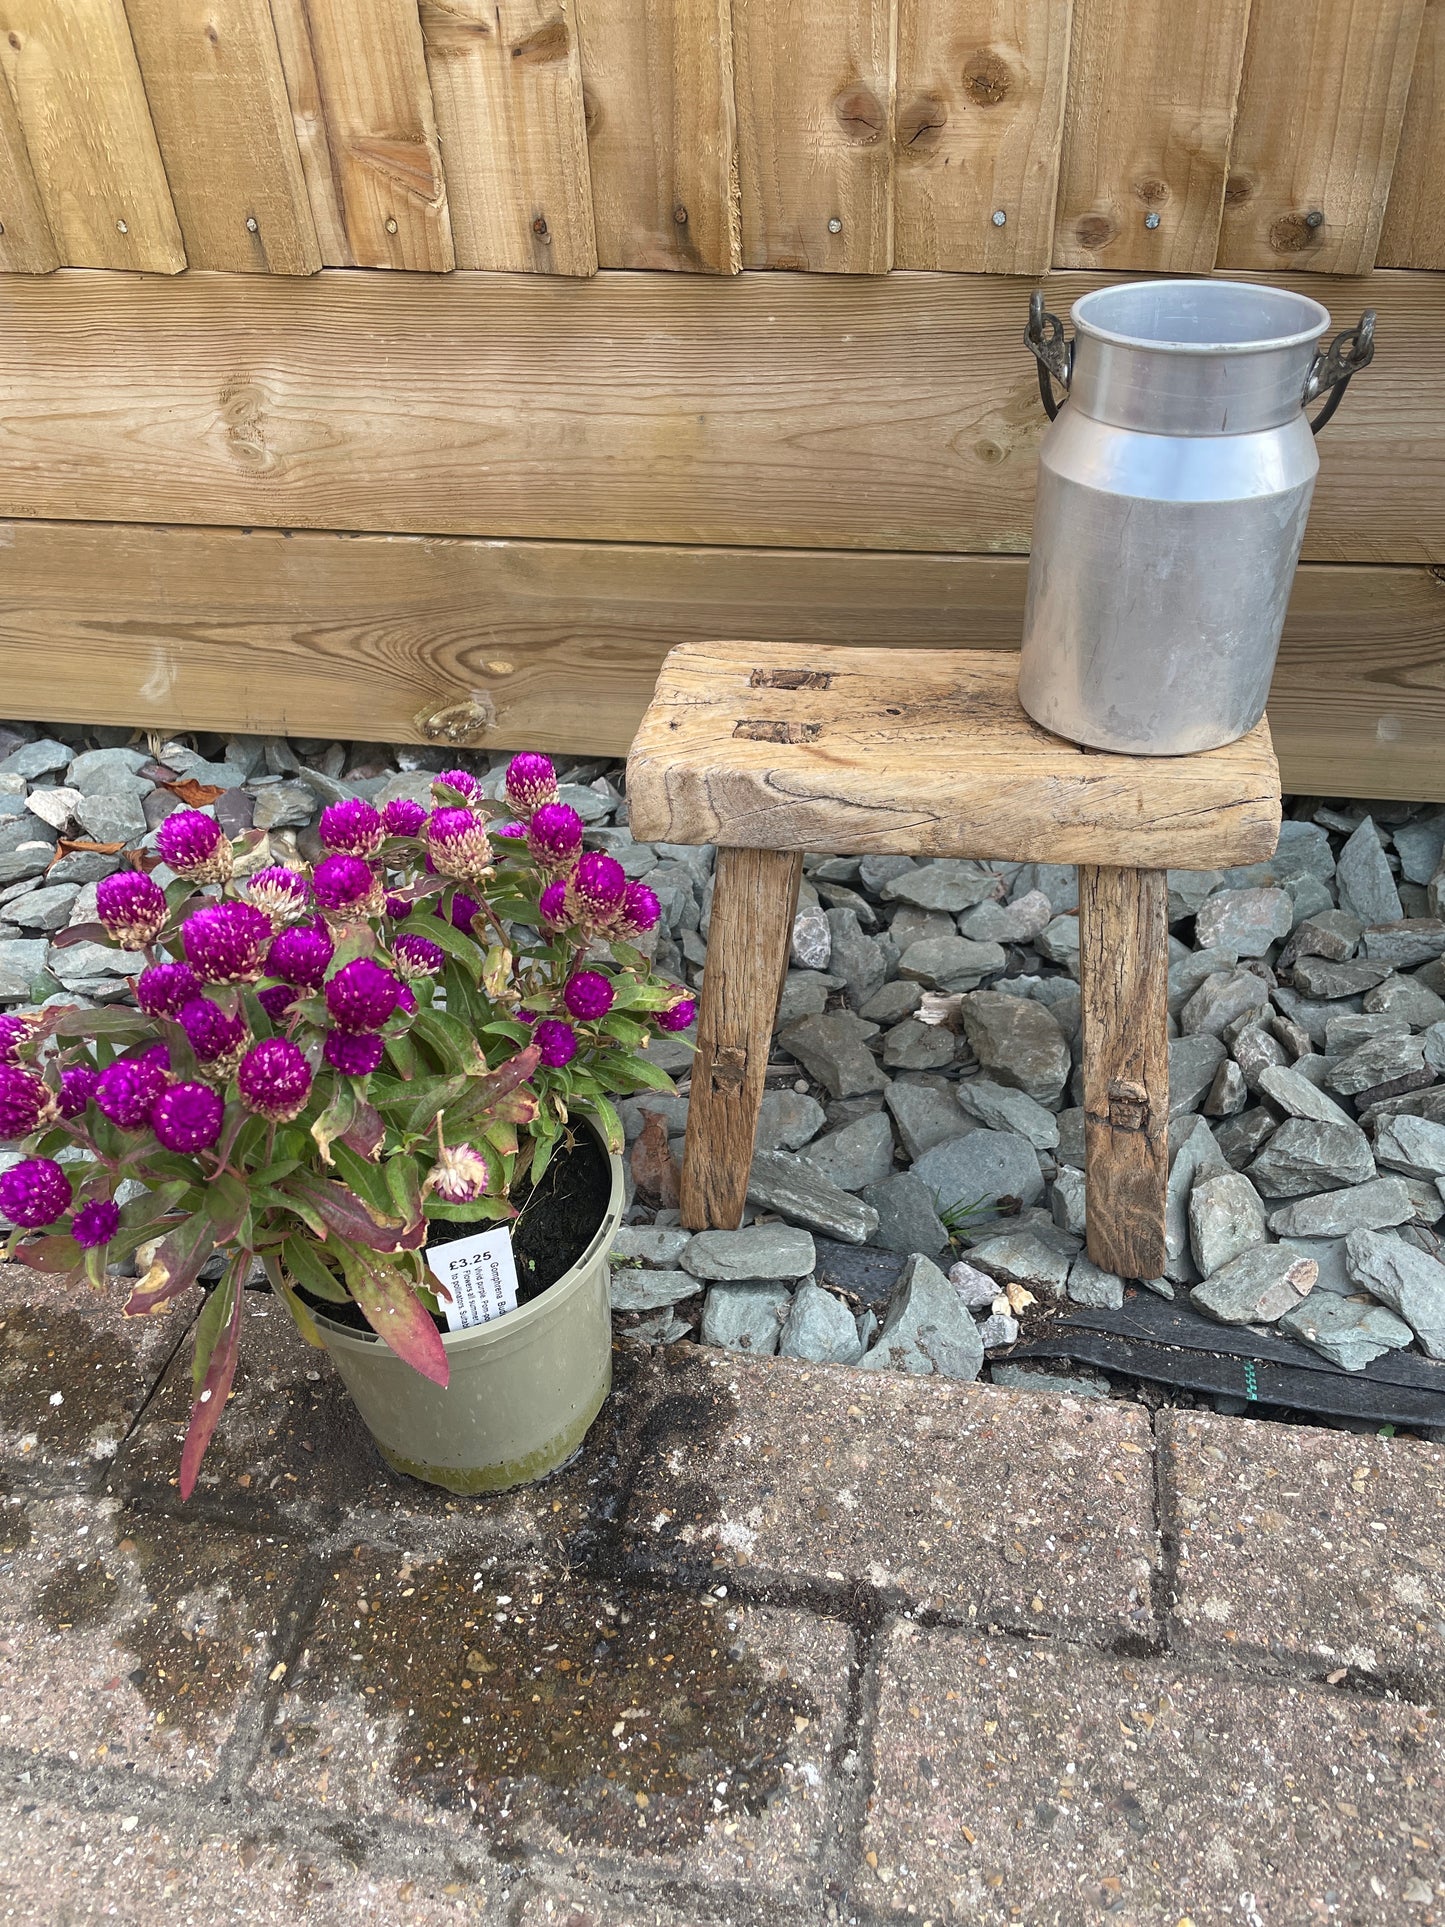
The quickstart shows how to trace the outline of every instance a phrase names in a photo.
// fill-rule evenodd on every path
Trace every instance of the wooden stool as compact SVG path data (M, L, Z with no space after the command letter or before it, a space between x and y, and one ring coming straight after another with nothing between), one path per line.
M1266 721L1232 746L1187 757L1143 758L1088 751L1044 732L1019 707L1014 653L850 648L801 643L688 643L670 652L628 761L630 824L638 840L719 846L682 1181L682 1221L691 1228L737 1226L744 1206L773 1019L786 968L804 854L902 854L1078 864L1088 1241L1093 1263L1123 1277L1154 1278L1164 1271L1168 1143L1167 868L1220 868L1263 860L1275 851L1280 821L1279 774Z

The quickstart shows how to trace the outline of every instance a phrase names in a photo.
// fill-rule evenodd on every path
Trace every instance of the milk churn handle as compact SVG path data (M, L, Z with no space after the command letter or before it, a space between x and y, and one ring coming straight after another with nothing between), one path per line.
M1054 399L1052 383L1057 380L1067 396L1070 387L1074 356L1074 342L1065 340L1063 323L1055 314L1045 312L1042 292L1035 290L1030 299L1029 319L1024 336L1025 343L1037 360L1040 395L1050 421L1057 416L1061 403Z
M1327 390L1332 390L1323 408L1309 423L1315 435L1327 424L1338 407L1353 376L1369 364L1373 357L1376 310L1365 311L1356 327L1338 334L1324 353L1316 355L1305 384L1303 401L1306 406Z

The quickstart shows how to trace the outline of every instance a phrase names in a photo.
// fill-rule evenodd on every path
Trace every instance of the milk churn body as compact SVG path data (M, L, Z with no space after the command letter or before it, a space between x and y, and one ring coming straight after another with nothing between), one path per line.
M1220 281L1159 281L1096 290L1076 303L1067 395L1041 445L1019 692L1024 709L1045 728L1083 744L1127 753L1182 754L1233 742L1263 714L1319 464L1305 402L1322 369L1315 350L1331 319L1317 301L1286 291Z

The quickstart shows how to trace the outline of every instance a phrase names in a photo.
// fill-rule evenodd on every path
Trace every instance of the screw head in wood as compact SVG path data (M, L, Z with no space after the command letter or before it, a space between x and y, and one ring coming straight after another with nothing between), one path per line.
M1157 211L1151 211L1145 214L1144 226L1151 231L1159 228L1162 219Z
M254 216L248 216L245 223L247 231L253 234L258 233L259 224Z
M398 231L398 223L394 217L388 217L385 223L385 231L389 234L395 235Z
M1003 228L1006 224L1007 216L1004 210L1000 209L994 211L991 216L992 225L996 228Z
M673 211L673 221L680 226L685 226L688 222L689 217L688 210L684 204L678 202Z
M1322 211L1312 210L1304 216L1305 225L1312 230L1316 230L1324 224L1324 215Z
M128 223L123 219L118 219L116 223L117 232L125 236L128 232Z
M828 232L836 235L842 231L843 224L841 219L835 216L829 219L827 224Z

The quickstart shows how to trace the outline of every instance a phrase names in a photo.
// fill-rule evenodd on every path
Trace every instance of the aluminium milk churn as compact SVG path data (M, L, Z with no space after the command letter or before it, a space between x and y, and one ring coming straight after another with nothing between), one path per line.
M1316 300L1286 290L1216 279L1160 280L1098 288L1072 305L1073 341L1035 293L1024 340L1039 361L1040 388L1051 423L1041 445L1019 690L1022 707L1044 728L1083 745L1133 754L1176 755L1223 745L1248 732L1263 714L1318 467L1313 438L1373 352L1374 311L1319 353L1331 316ZM1328 391L1325 405L1311 422L1304 408ZM1054 400L1055 380L1068 399Z

